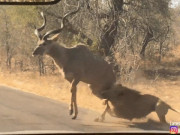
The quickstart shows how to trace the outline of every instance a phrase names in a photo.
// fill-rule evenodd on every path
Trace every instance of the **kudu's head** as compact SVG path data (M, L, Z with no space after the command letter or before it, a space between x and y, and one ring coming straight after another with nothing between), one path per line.
M33 56L40 55L42 55L47 54L51 47L56 41L57 40L60 33L64 27L64 24L67 17L73 14L77 13L80 8L79 4L78 2L78 6L77 10L76 10L72 12L68 13L62 17L61 27L59 29L53 30L47 32L43 35L40 34L41 31L45 28L46 22L46 18L43 13L42 11L41 14L41 15L44 21L41 27L39 28L35 28L35 32L34 32L37 37L38 37L38 41L37 46L34 50L33 52Z

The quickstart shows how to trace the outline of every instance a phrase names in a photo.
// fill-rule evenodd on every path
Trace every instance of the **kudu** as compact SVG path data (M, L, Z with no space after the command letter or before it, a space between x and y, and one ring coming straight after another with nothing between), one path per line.
M72 12L65 15L62 19L61 27L58 29L50 31L42 35L40 33L44 28L46 24L46 17L45 17L42 12L41 15L44 21L43 25L39 28L35 28L35 33L38 38L38 45L35 49L33 53L33 55L42 55L46 54L50 56L54 60L56 64L62 72L65 79L71 83L71 93L70 114L71 116L74 112L74 117L73 115L72 119L76 119L78 113L78 109L76 101L76 96L77 86L80 81L87 83L90 87L92 91L93 94L100 98L103 98L101 94L104 91L110 90L111 86L112 87L116 80L111 65L110 65L104 60L103 59L92 54L89 50L85 45L77 45L74 47L68 48L61 45L56 42L60 33L64 27L65 19L66 21L67 17L78 12L79 8L79 5L77 9L77 10ZM50 35L55 35L51 37L50 36Z

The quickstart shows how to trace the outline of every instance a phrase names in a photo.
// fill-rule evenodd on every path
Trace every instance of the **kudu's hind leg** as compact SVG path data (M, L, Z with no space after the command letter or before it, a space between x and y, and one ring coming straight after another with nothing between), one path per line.
M72 119L76 119L76 118L78 114L78 110L76 98L77 86L77 84L80 82L78 80L74 80L72 81L71 90L71 95L72 93L71 98L71 102L69 112L70 110L70 115L72 115L74 111L74 116L73 115Z

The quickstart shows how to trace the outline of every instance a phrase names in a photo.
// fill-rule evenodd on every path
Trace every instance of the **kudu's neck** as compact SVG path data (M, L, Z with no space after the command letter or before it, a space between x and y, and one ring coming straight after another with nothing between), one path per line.
M67 48L66 48L62 46L57 44L53 44L48 53L49 56L51 56L59 67L62 68L65 66L67 60L66 53Z

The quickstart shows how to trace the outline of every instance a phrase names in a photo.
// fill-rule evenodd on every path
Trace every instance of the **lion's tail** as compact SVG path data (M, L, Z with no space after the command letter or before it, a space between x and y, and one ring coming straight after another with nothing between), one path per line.
M170 109L175 112L180 113L180 111L175 109L170 106L169 105L169 109Z

